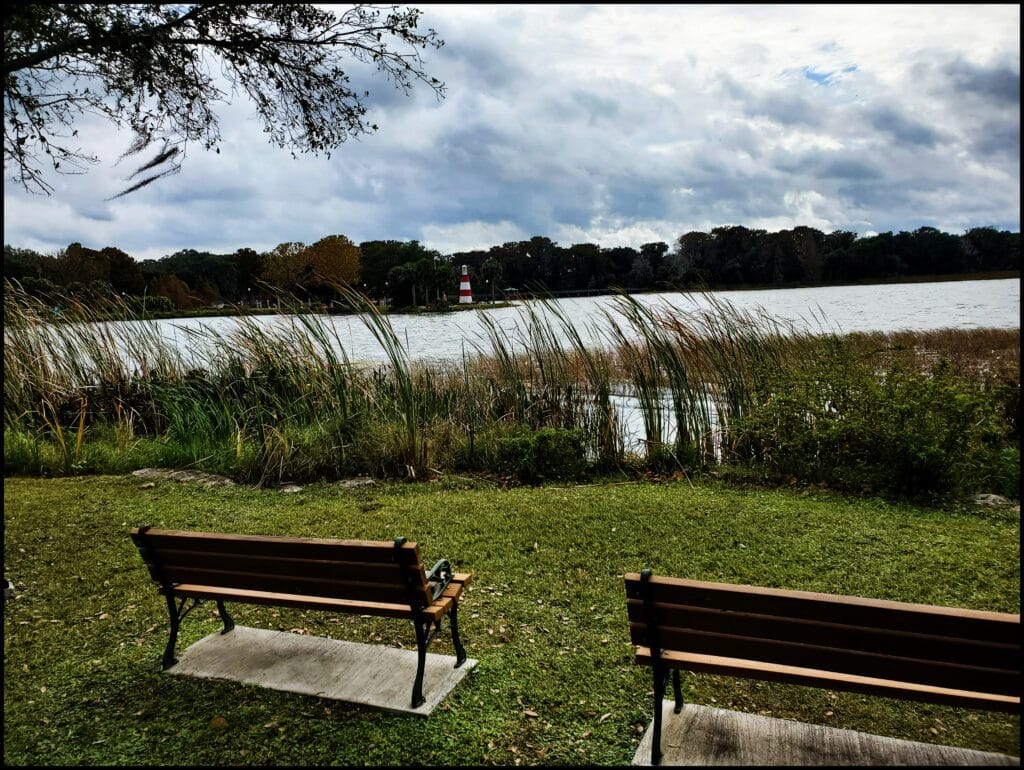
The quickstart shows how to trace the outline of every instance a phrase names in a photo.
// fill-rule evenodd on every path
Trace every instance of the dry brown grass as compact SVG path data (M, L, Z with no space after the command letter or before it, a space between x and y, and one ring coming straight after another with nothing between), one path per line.
M850 335L850 340L865 352L876 352L884 363L898 362L918 371L926 371L943 359L949 361L956 375L971 379L994 377L1019 379L1020 365L1020 329L944 329L920 332L915 331L860 333Z

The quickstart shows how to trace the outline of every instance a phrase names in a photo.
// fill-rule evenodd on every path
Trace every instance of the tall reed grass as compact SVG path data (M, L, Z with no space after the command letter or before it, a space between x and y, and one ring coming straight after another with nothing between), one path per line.
M620 293L600 321L582 329L555 300L522 303L518 324L507 330L481 311L485 337L453 365L414 363L389 323L372 301L347 286L335 286L344 303L369 329L387 356L383 365L351 361L331 317L301 312L295 298L280 297L287 322L272 328L241 313L230 332L204 326L188 332L189 357L154 324L134 319L126 305L90 309L68 297L60 317L9 282L4 284L4 403L6 472L73 474L157 462L224 473L254 483L325 479L364 474L422 479L435 472L494 471L506 439L546 429L579 432L589 466L595 470L680 468L697 471L720 465L763 460L763 429L755 440L745 426L777 398L785 378L826 357L882 375L894 364L925 372L941 357L961 380L1003 389L1008 422L1016 420L1011 401L1019 389L1019 331L943 332L939 334L840 335L831 330L799 331L763 312L742 311L710 294L700 306L685 294L677 305L651 306ZM643 421L643 451L626 444L618 400L634 399ZM818 402L839 403L839 390L860 381L833 368L815 384ZM106 322L114 314L127 320Z

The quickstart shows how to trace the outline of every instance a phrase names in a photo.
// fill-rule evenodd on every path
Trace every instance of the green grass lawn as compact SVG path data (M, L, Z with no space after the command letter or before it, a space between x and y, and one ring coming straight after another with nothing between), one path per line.
M999 611L1020 612L1019 516L917 507L823 494L737 489L713 483L629 484L499 490L453 481L344 490L324 483L292 494L266 489L204 487L164 480L145 490L139 478L107 476L48 480L7 478L4 486L5 576L16 584L18 597L4 603L4 764L280 764L628 764L652 715L650 672L634 664L625 612L624 573L650 566L657 574ZM461 606L460 625L467 652L480 663L428 719L230 683L163 675L158 662L167 638L167 611L127 533L142 523L164 528L317 537L392 539L400 534L420 543L427 565L442 557L475 576ZM1020 755L1018 717L708 675L687 677L688 701L906 738ZM229 604L236 624L416 648L411 623ZM214 607L204 604L184 620L178 650L221 628ZM435 649L454 654L446 631Z

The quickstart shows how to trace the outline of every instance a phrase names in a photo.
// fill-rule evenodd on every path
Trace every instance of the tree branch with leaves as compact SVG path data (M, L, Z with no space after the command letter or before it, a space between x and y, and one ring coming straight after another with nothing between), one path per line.
M418 82L443 99L445 84L425 72L423 50L444 45L434 29L419 32L420 10L398 6L357 5L343 10L304 4L187 4L8 4L4 11L4 172L28 191L51 194L50 173L82 173L99 159L79 146L77 124L86 115L100 116L119 129L129 128L135 136L122 158L152 151L127 179L131 184L116 196L125 195L179 170L189 141L219 152L220 129L215 107L230 100L211 69L215 62L225 83L251 100L270 142L295 153L329 154L348 139L378 130L367 118L368 91L356 89L348 74L353 61L372 66L408 96Z

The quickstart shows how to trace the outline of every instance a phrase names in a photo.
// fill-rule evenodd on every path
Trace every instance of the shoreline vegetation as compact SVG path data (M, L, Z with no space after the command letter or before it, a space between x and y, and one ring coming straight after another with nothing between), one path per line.
M783 286L751 285L694 286L682 288L645 289L626 293L638 295L678 292L692 294L719 292L825 288L851 286L962 281L1020 279L1020 270L991 271L993 272L944 274L871 279L847 282L803 283ZM617 293L612 290L596 290L565 292L530 291L524 289L499 300L474 300L472 304L446 303L433 303L423 306L383 306L378 302L378 311L383 314L439 314L472 310L489 310L513 307L524 299L559 299L583 296L612 296ZM242 315L277 315L282 313L282 307L256 307L246 304L218 303L214 306L186 309L148 309L144 306L132 307L129 312L132 316L147 320L163 320L216 317L232 317ZM348 315L357 312L339 303L301 303L294 299L283 308L290 313L325 313L331 315ZM109 318L97 313L102 320L114 320L120 316L111 314Z
M329 235L314 243L284 242L262 253L246 246L225 254L187 248L160 258L139 260L113 245L96 250L75 242L49 255L4 244L4 276L41 300L68 294L93 305L115 295L138 312L178 312L211 307L267 307L281 290L300 298L308 307L345 310L332 286L345 283L385 308L454 309L467 275L476 299L508 301L520 297L594 296L620 290L635 294L654 292L799 288L1018 275L1020 268L1020 234L990 226L974 227L958 235L927 227L859 236L850 230L827 233L805 225L775 232L733 225L684 233L671 243L649 242L638 247L577 243L566 246L541 236L480 249L443 254L416 241L376 240L356 244L343 234Z
M984 492L1019 498L1019 329L855 334L800 332L764 312L740 311L718 297L703 311L640 304L625 293L613 296L618 316L606 311L601 332L609 347L593 350L559 303L542 300L520 304L521 330L512 334L481 314L488 341L457 364L412 363L385 315L366 297L341 284L333 288L382 345L388 361L374 365L349 362L335 329L324 316L300 312L296 298L280 296L297 323L272 331L242 316L233 331L190 330L200 360L187 360L150 325L91 324L99 311L70 300L58 324L50 309L8 282L5 286L5 473L41 476L122 473L148 466L208 471L260 486L358 476L420 480L451 473L488 478L505 485L608 478L694 477L712 473L744 482L817 485L852 492L938 501ZM643 450L627 448L616 403L632 398L643 420Z

